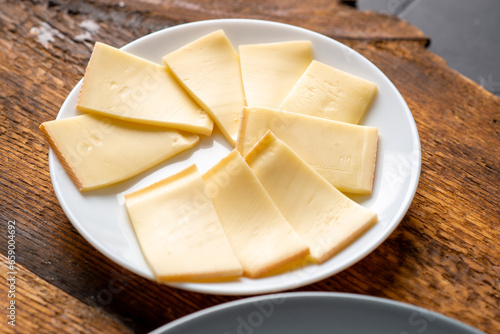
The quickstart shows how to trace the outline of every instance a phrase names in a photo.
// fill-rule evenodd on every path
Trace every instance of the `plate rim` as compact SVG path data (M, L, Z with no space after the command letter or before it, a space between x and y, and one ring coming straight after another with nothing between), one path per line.
M280 287L261 289L254 288L226 291L217 288L211 283L158 283L189 291L219 295L247 295L263 293L273 293L293 289L315 283L337 274L359 262L381 245L399 225L410 207L418 187L421 171L421 145L417 127L410 109L400 92L386 75L382 71L363 55L346 45L326 35L302 27L280 22L259 19L237 18L225 18L223 19L210 19L184 23L175 26L167 27L140 37L124 45L120 49L126 50L141 42L145 39L159 35L166 31L183 29L187 26L199 26L217 24L243 24L247 23L254 24L264 24L291 29L296 29L315 36L321 39L325 39L341 47L345 47L366 61L373 70L386 79L386 83L391 87L403 107L405 118L409 123L411 130L412 145L418 153L418 158L411 171L411 176L408 181L409 185L404 194L403 204L399 207L397 212L390 220L388 227L384 229L381 237L369 247L348 262L336 268L333 273L329 271L321 275L309 276L295 282L284 284ZM56 196L65 214L76 229L91 245L110 260L139 276L155 282L155 280L145 276L137 269L131 266L123 260L118 258L98 241L78 223L78 219L74 215L61 192L60 185L56 186L54 170L56 157L51 148L49 148L49 167L51 179ZM83 76L67 96L58 113L56 119L62 117L61 112L69 103L69 97L78 92L83 80Z
M319 291L303 291L299 292L288 292L269 294L244 298L236 300L225 302L203 309L194 312L174 320L159 327L150 332L149 334L168 334L168 331L201 317L209 316L215 313L224 312L229 309L240 307L244 307L251 304L255 305L256 303L273 300L281 300L278 305L283 303L291 299L298 300L302 302L306 299L322 299L333 300L343 302L358 302L376 305L378 307L391 307L406 311L417 312L428 314L448 324L457 326L472 333L484 333L478 329L459 320L435 311L419 306L408 303L409 302L398 301L384 297L345 292Z

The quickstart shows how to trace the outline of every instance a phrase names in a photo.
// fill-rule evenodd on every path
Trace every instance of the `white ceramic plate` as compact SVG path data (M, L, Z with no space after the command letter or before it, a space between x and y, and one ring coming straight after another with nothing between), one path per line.
M313 333L318 334L345 333L364 333L381 334L392 333L407 334L414 333L437 334L449 333L458 334L485 334L480 331L461 322L432 311L411 305L382 298L352 294L324 292L303 292L299 293L286 293L254 297L221 304L189 315L174 321L155 330L149 334L170 334L193 333L215 334L224 333L283 334Z
M217 29L224 29L235 48L241 44L274 42L294 40L311 40L315 59L376 83L378 87L378 93L361 124L379 127L379 146L373 195L363 197L353 197L356 201L377 213L379 217L378 223L370 230L340 253L321 265L312 265L279 275L258 279L242 278L236 281L217 283L188 283L170 284L178 288L205 293L239 295L267 293L288 290L313 283L333 275L352 265L370 253L386 239L399 223L408 209L417 188L421 165L420 144L417 130L409 108L395 87L379 69L357 52L338 42L315 32L284 24L257 20L235 19L222 19L183 24L156 32L141 38L123 47L125 51L161 64L162 56L197 38ZM143 187L159 180L195 163L201 172L205 172L227 154L232 149L218 132L214 135L202 140L198 146L128 181L107 188L86 193L79 193L51 150L49 154L50 171L55 192L64 211L77 230L97 249L112 260L131 271L146 278L153 279L153 275L143 258L124 206L124 194ZM81 84L81 80L69 94L58 115L58 119L76 115L76 103Z

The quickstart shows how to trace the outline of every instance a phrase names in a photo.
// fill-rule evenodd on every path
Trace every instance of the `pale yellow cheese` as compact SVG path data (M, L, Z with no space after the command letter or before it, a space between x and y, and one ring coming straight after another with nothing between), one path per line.
M309 65L313 59L312 45L310 41L290 41L286 42L239 45L239 51L242 76L246 99L248 106L262 106L276 108L279 106Z
M97 42L86 70L76 108L84 112L90 112L112 117L143 123L164 126L192 132L204 135L210 135L213 128L213 122L206 112L194 101L167 70L165 66L161 66L102 43Z
M356 124L360 122L377 91L377 86L371 82L337 69L315 60L314 59L280 106L279 109L345 122Z
M134 176L197 144L199 140L198 135L161 127L129 122L90 114L77 116L43 123L40 127L47 140L70 177L80 191L87 191L114 184Z
M308 248L291 227L280 212L238 151L234 150L223 159L203 176L206 185L225 232L242 266L246 276L259 277L278 267L307 254Z
M245 105L245 101L240 69L239 57L222 29L200 38L163 57L163 61L195 100L205 108L230 144L235 145L241 118L242 107Z
M360 236L377 221L377 215L350 199L339 191L304 161L291 149L284 143L276 137L269 131L252 149L248 154L245 159L276 205L293 228L309 247L311 256L319 262L324 262Z
M370 194L372 190L377 148L378 129L374 127L356 125L295 113L261 107L245 107L241 128L238 140L237 148L244 156L269 129L288 145L333 185L341 191L362 194Z
M209 196L202 178L194 164L181 172L140 190L125 195L126 208L133 225L136 235L145 258L158 281L186 281L238 276L242 275L242 268L233 251L223 230L219 219Z

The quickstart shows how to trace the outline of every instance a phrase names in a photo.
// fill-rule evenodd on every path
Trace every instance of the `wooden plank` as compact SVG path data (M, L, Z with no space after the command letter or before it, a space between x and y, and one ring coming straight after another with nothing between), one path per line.
M477 85L457 72L448 68L443 60L414 43L381 42L377 43L351 45L376 64L398 87L413 113L419 131L422 148L422 173L417 193L408 213L398 229L383 245L360 264L361 268L353 267L340 277L358 269L362 272L376 271L382 277L372 277L376 282L370 280L370 285L383 287L383 281L393 283L383 288L383 295L429 308L476 326L488 332L496 327L500 318L500 301L498 288L500 281L498 259L499 249L497 241L500 236L500 194L498 190L500 175L500 149L497 144L499 136L500 99ZM379 263L384 259L391 259L388 264Z
M499 156L497 141L500 104L496 98L449 68L443 61L425 49L425 36L406 24L371 13L360 13L330 1L320 1L316 7L295 0L288 6L279 1L259 2L259 6L242 2L179 1L130 3L120 6L120 1L98 1L91 3L72 1L31 2L10 0L1 2L0 23L0 79L2 86L0 93L0 167L3 176L0 180L0 227L13 219L19 222L18 238L20 253L17 262L33 275L33 290L40 284L72 298L62 304L54 299L55 306L74 310L86 305L101 312L121 326L140 333L149 331L165 323L203 308L241 298L198 294L158 285L124 270L93 249L76 231L65 216L53 192L47 162L48 147L37 127L40 123L54 118L68 93L83 75L94 39L120 46L147 33L175 24L207 18L240 16L267 19L297 24L338 38L366 56L384 71L402 93L414 114L422 141L423 164L421 181L414 201L402 223L386 242L364 260L339 275L299 290L344 291L380 296L412 303L455 317L490 333L500 324L498 248L494 241L500 237L498 204ZM44 29L54 38L44 46L36 29ZM92 34L81 26L88 19L100 28ZM44 309L40 307L31 316L35 325L43 319ZM2 233L0 240L5 241L6 235Z
M16 264L13 272L5 265L0 266L0 276L4 280L9 279L8 284L3 284L0 296L0 303L3 307L1 328L2 333L49 333L62 330L66 333L131 333L130 329L108 315L83 303L32 273L23 266ZM0 261L4 264L8 261L4 255L0 255ZM16 248L20 254L23 249Z
M252 2L236 1L215 1L207 0L185 1L174 1L142 0L134 3L127 3L126 7L136 10L147 11L153 15L164 16L175 22L181 17L187 22L202 20L222 18L240 18L263 19L286 23L301 26L335 38L391 40L423 40L428 42L428 38L417 28L410 25L406 22L390 15L383 15L372 12L361 12L352 7L344 4L340 1L330 1L318 0L305 2L298 0L278 1L280 0L270 1L261 0ZM117 3L117 0L107 0L101 2L112 5Z

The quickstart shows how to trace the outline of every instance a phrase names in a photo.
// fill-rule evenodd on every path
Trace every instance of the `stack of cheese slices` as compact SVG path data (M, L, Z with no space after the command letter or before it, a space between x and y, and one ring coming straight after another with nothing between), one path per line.
M77 105L81 115L43 123L40 128L75 185L82 192L105 187L132 177L197 144L200 136L210 136L215 124L235 149L202 176L195 165L147 187L125 195L125 206L145 258L158 281L189 281L231 279L243 276L257 278L276 272L293 261L306 259L320 263L329 259L371 227L377 220L377 215L347 197L344 193L371 195L377 148L378 128L358 125L377 91L375 84L314 60L310 41L292 41L262 44L240 45L236 51L223 30L218 30L193 41L164 57L162 66L101 43L96 43L84 77Z

